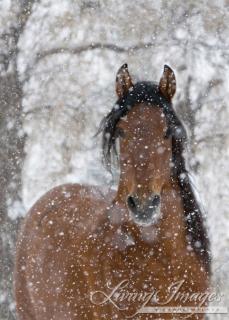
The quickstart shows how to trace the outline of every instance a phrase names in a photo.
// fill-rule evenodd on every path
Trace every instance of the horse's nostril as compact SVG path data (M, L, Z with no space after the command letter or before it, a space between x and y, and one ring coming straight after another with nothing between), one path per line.
M127 203L130 209L136 209L137 205L137 203L136 199L132 196L128 196L127 201Z
M153 200L154 204L159 204L160 202L160 196L159 195L155 195L154 199Z
M158 206L160 203L160 195L154 195L156 196L152 197L151 201L149 202L151 202L149 207L154 207L154 208Z
M127 198L127 203L128 207L132 212L137 213L135 212L141 213L144 215L147 211L149 209L154 211L159 205L160 203L160 195L156 194L156 195L154 194L142 203L140 202L139 198L135 195L129 195Z

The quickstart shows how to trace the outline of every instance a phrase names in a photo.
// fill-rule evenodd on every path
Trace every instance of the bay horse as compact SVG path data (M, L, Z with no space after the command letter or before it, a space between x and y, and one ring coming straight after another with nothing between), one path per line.
M96 187L76 184L61 185L51 190L36 202L26 217L18 239L17 246L14 279L15 297L18 320L78 320L125 319L129 318L140 319L204 319L204 314L188 311L184 314L176 314L172 311L157 310L152 307L206 307L208 301L199 299L209 290L210 276L210 254L208 237L204 224L204 219L195 197L186 167L183 153L186 140L186 132L172 105L172 99L176 90L176 82L174 73L170 67L166 65L159 83L147 82L133 83L126 63L117 72L116 83L117 101L113 108L101 123L102 142L104 161L110 171L114 157L119 158L120 174L117 192Z

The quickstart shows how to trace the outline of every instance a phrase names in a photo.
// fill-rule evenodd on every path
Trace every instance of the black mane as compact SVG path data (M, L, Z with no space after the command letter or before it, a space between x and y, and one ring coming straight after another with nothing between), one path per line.
M163 111L166 118L168 129L168 133L172 138L173 169L172 174L172 178L177 181L180 187L181 195L183 202L186 226L187 238L188 243L191 247L200 257L202 259L207 270L210 271L210 261L209 240L204 226L203 215L195 197L185 164L183 153L187 135L184 127L175 112L172 105L160 92L157 84L150 82L139 82L122 98L118 100L113 108L102 121L100 127L99 132L102 132L102 145L104 162L109 170L111 166L111 159L113 154L117 154L116 149L116 139L118 136L117 124L121 118L125 116L137 103L145 103L151 106L159 106Z

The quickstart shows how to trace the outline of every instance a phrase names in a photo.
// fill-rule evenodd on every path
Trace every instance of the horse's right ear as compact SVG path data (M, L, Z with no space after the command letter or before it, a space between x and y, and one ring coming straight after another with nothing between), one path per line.
M119 98L122 98L126 93L127 95L128 90L133 87L132 79L131 78L128 70L128 66L129 65L125 64L121 66L121 67L118 71L116 77L116 92Z
M176 80L175 75L172 69L167 65L165 65L164 68L163 74L160 80L159 87L160 92L167 98L167 100L171 101L176 91Z

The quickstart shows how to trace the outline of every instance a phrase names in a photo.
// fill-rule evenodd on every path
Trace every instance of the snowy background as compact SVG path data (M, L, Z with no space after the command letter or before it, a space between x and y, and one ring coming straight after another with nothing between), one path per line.
M206 211L213 256L213 282L224 295L222 305L229 307L229 167L229 104L229 31L228 0L190 0L186 1L140 0L134 1L108 0L42 0L38 1L14 0L0 0L0 186L0 320L15 319L12 295L12 273L15 241L19 224L32 204L45 192L54 186L67 182L81 182L89 184L113 185L112 178L101 165L100 138L93 138L101 119L112 107L116 98L114 88L115 76L118 68L124 63L128 63L130 72L135 80L150 80L159 81L165 63L174 69L177 80L177 91L174 102L178 114L183 121L189 133L189 142L187 158L192 175ZM228 315L215 315L208 318L216 320L228 319Z

